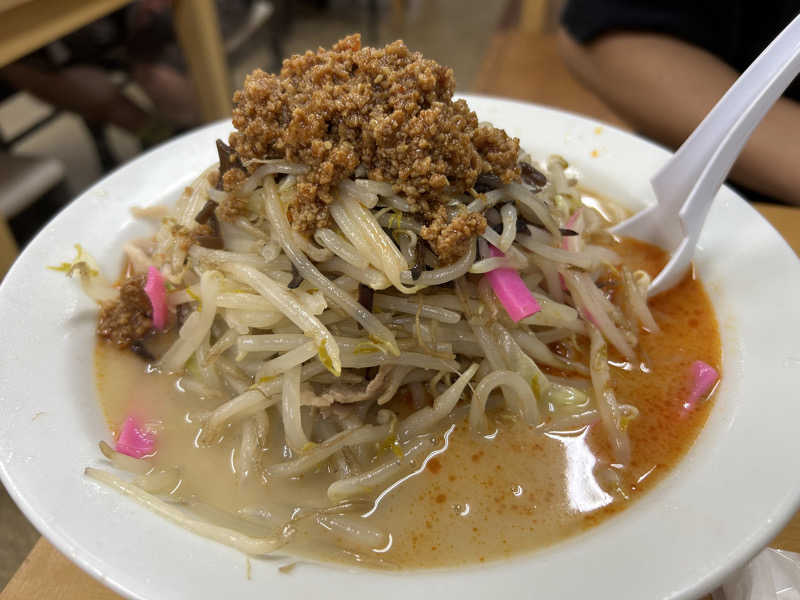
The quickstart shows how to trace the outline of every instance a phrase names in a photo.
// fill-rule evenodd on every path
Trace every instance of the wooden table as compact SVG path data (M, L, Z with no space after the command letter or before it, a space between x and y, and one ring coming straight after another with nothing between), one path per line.
M601 101L581 87L566 71L558 58L552 37L511 31L496 33L475 86L477 92L545 103L588 115L624 127L625 123ZM110 600L120 598L80 570L45 540L41 539L1 595L0 600L27 600L33 598L48 598L52 600ZM800 209L769 205L756 205L757 209L783 236L800 256ZM800 514L769 544L774 547L800 552Z
M18 251L16 242L7 224L4 219L0 216L0 281L10 267L17 255Z
M27 54L75 30L128 4L130 0L0 0L0 67L10 63ZM213 0L173 0L173 19L176 35L184 53L195 89L201 91L198 95L202 116L206 122L229 116L231 111L231 90L215 8Z

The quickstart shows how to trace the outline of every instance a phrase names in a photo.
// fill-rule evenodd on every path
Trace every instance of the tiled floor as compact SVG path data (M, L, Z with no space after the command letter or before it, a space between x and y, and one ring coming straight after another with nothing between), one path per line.
M497 0L406 0L378 2L379 16L376 42L381 45L399 38L403 38L409 47L453 68L458 82L458 90L469 91L492 34L503 14L508 2ZM18 150L33 154L46 154L60 158L66 167L68 188L73 195L83 190L102 174L88 133L80 120L70 115L64 115L26 140ZM345 35L365 29L366 21L365 1L330 0L325 9L307 9L298 14L285 42L285 49L289 54L320 46L328 46ZM4 587L39 536L17 509L4 489L0 485L0 590ZM49 108L29 96L22 96L0 106L0 129L9 136L23 124L47 112ZM270 64L271 54L262 38L249 44L238 52L235 64L231 65L232 76L238 84L250 70ZM138 150L138 144L132 137L120 131L113 131L110 136L113 150L121 162L132 158Z

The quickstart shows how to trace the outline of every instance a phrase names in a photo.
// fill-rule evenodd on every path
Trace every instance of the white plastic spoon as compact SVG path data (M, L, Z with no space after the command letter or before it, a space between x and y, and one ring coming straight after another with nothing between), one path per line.
M632 237L655 244L670 252L671 259L649 286L648 296L668 290L680 281L688 269L706 216L716 194L753 130L800 71L800 14L775 39L737 80L679 149L650 180L658 202L616 226L612 231L616 234Z

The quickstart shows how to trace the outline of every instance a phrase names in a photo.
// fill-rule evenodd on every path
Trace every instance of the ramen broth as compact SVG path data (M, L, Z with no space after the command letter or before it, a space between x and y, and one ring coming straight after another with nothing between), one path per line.
M462 419L432 438L432 452L415 467L415 471L353 513L372 528L390 533L382 547L342 550L347 544L310 519L298 521L297 531L286 551L319 559L342 560L347 557L370 564L408 568L428 568L489 561L540 548L587 529L625 507L660 480L686 453L706 420L712 403L702 403L686 417L680 417L682 403L690 391L690 364L697 359L719 368L721 361L719 335L711 304L700 282L690 275L677 287L652 299L649 304L662 332L640 334L639 362L629 363L609 352L613 384L619 401L637 407L639 415L628 428L632 446L632 463L622 470L613 465L599 424L570 431L542 433L499 410L489 414L489 435L476 436ZM250 477L241 482L236 476L239 429L229 428L219 443L204 446L197 443L200 414L219 405L181 390L179 377L150 372L140 358L101 342L96 349L97 382L104 413L114 433L129 413L158 424L157 451L151 461L159 468L180 470L180 482L171 493L178 498L199 500L204 506L234 514L244 508L263 517L265 532L273 531L291 517L297 507L323 507L329 504L325 490L335 478L327 467L294 479ZM663 251L628 239L614 247L631 269L642 269L654 275L666 261ZM411 412L410 395L402 390L388 406L401 415ZM283 460L277 443L262 451L262 467ZM272 418L273 435L279 440L279 419Z

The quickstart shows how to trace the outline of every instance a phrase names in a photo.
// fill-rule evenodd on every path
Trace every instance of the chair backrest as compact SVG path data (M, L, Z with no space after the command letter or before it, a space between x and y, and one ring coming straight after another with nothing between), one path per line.
M558 25L559 19L566 0L522 0L519 28L522 31L529 33L545 33L555 31Z
M45 157L16 155L0 151L0 216L9 220L33 204L62 181L65 173L63 165L57 159Z

